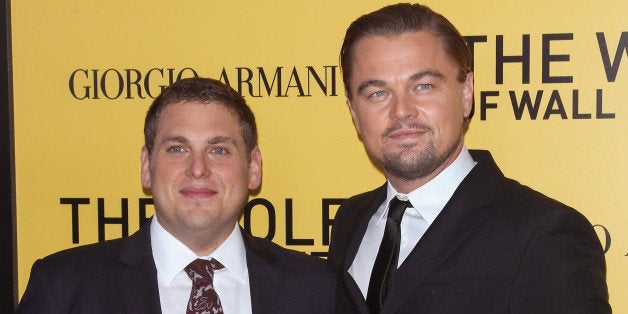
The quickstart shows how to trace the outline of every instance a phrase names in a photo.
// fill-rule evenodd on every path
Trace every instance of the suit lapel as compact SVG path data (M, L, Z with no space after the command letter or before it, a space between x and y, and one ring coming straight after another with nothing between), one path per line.
M344 233L347 237L343 242L346 243L346 249L340 249L339 252L346 252L344 256L340 255L338 259L344 262L337 269L342 278L345 289L355 307L358 309L359 313L367 313L369 311L359 287L348 270L352 264L358 250L367 228L369 221L386 197L386 183L384 185L368 194L355 204L352 204L350 210L353 215L349 220L348 231Z
M277 300L282 300L281 292L283 289L284 282L281 274L274 265L278 258L257 240L245 231L241 229L242 234L246 249L246 255L249 277L252 311L255 314L260 313L282 313L282 304Z
M494 189L504 177L490 156L473 154L474 159L479 162L469 175L465 178L442 211L398 270L384 306L383 313L394 312L402 306L422 284L430 274L436 270L446 259L454 253L465 240L484 220L490 212L487 208L492 199Z
M354 210L356 214L351 220L350 230L355 230L355 232L347 232L350 236L346 251L346 255L343 259L343 271L347 271L352 264L358 250L367 228L369 221L386 197L386 184L373 192L370 197L366 197L351 210Z
M140 230L128 238L123 245L122 250L120 254L119 261L126 266L116 278L117 286L127 313L160 313L161 311L157 280L157 273L152 254L150 239L150 221L147 221Z

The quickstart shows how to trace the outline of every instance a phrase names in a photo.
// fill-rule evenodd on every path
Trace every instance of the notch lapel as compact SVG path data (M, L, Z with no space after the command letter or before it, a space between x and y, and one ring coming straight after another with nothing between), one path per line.
M282 313L282 302L278 302L282 299L281 291L283 291L284 282L281 273L272 265L277 261L277 257L269 250L260 244L248 233L240 228L246 249L246 255L249 277L252 311L253 314L273 313Z
M126 240L120 253L119 262L126 266L116 278L116 283L125 308L127 313L160 313L161 311L157 280L157 271L153 259L150 238L150 220L143 225L141 229Z
M351 220L351 224L347 233L349 237L347 241L346 255L340 260L343 260L342 271L347 271L352 264L363 238L370 220L386 197L386 185L385 185L374 191L373 197L366 197L353 208L349 209L356 213ZM355 232L351 232L351 230L355 230Z
M340 277L347 294L356 309L361 313L369 313L365 300L357 284L352 276L348 271L354 260L367 228L369 221L381 204L385 201L386 195L386 183L374 191L369 192L360 199L357 200L355 204L350 204L345 210L351 215L348 219L347 230L342 232L346 238L339 241L343 246L337 249L338 254L337 263L340 265L335 265L336 270Z
M387 313L396 312L414 293L420 287L430 274L437 270L444 261L456 251L459 247L485 219L490 212L488 205L492 200L495 188L504 177L490 156L480 155L477 159L474 153L474 159L479 162L463 181L432 225L428 229L411 253L398 270L386 301L382 312Z

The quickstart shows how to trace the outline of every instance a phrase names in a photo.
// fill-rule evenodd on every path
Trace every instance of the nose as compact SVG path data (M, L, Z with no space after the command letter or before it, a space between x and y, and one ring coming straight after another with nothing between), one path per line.
M194 152L190 156L188 167L186 172L189 177L194 178L202 178L208 176L210 173L209 159L206 153Z
M391 100L390 116L393 120L397 119L400 120L404 120L410 117L416 118L418 114L418 105L413 97L404 93L397 93Z

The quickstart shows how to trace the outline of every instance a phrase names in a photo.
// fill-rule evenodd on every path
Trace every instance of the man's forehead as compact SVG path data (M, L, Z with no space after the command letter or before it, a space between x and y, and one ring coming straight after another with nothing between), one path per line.
M221 102L216 100L207 101L203 100L181 100L168 103L164 106L159 114L158 119L159 123L163 118L169 114L175 113L180 110L184 107L191 107L198 106L213 107L224 110L224 112L227 112L231 115L238 121L238 116L234 110L228 106ZM167 115L163 113L167 111Z
M220 120L218 121L214 120L214 123L224 126L223 122L227 115L228 116L227 120L233 119L234 123L231 124L237 128L238 128L240 120L236 111L220 102L216 101L207 102L203 101L180 101L167 104L159 114L156 126L156 130L158 133L165 121L171 127L184 127L188 126L187 123L182 123L187 119L193 119L197 117L202 117L208 113L201 111L194 111L194 108L210 108L212 117L215 113L216 116L220 115ZM188 109L192 109L192 111L188 111Z

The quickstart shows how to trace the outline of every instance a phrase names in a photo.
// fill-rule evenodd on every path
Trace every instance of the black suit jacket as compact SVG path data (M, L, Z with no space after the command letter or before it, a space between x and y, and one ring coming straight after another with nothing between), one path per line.
M575 210L504 177L488 151L470 151L477 164L460 185L442 211L397 271L381 313L610 313L605 275L606 270L603 250L590 223ZM378 189L349 198L340 208L334 220L329 258L338 276L336 307L337 313L368 313L368 309L360 290L347 270L351 265L364 235L369 220L386 197L386 185Z
M19 305L16 313L161 313L157 281L157 273L152 254L150 242L150 224L146 223L138 232L127 238L112 240L62 251L35 262L32 269L28 285ZM252 308L253 313L333 313L335 279L332 271L324 261L300 252L285 249L267 240L251 236L243 231L242 234L245 242Z

